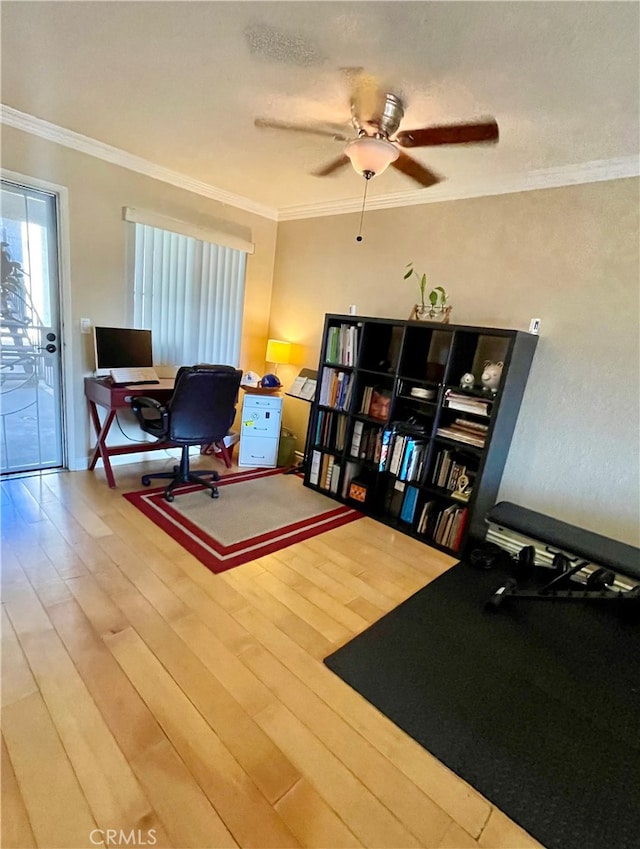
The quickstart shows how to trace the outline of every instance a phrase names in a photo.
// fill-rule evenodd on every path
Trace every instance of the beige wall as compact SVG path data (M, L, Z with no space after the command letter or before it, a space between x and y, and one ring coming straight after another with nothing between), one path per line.
M79 334L79 317L115 324L126 323L125 233L122 206L139 207L204 226L224 226L251 236L257 251L248 260L241 366L263 373L266 335L293 341L293 363L278 370L285 387L303 366L316 368L325 312L344 313L353 302L361 315L407 318L417 295L416 285L402 279L406 262L427 273L430 284L448 288L455 323L528 328L531 317L541 317L541 336L499 496L633 544L640 544L639 393L640 380L639 321L638 179L631 179L462 201L366 212L363 243L355 243L358 214L275 223L4 126L2 130L2 167L67 187L70 213L70 317L65 335L75 409L69 422L76 455L69 458L71 468L82 468L93 440L82 393L82 378L94 368L90 337ZM298 449L303 446L309 405L286 397L283 422L298 435Z
M416 285L402 279L405 266L411 260L433 285L443 285L449 292L453 322L527 329L532 316L541 318L541 336L502 483L500 497L635 545L640 544L639 397L639 316L638 179L628 179L516 194L365 213L363 243L355 243L359 215L354 214L286 222L279 224L271 318L271 335L297 342L296 365L280 368L291 378L300 366L316 367L325 312L345 313L353 302L361 315L407 318L418 293ZM309 408L303 401L285 398L284 422L303 439Z
M80 335L80 317L89 317L93 323L118 326L127 324L126 223L121 219L124 205L149 210L205 227L217 227L248 238L255 243L255 253L247 258L245 309L240 364L243 368L263 371L269 315L276 234L276 222L206 198L11 128L2 126L2 168L67 187L69 203L70 277L69 321L63 332L66 355L70 362L68 388L74 407L68 427L74 455L69 457L69 468L85 468L93 439L83 395L83 377L92 372L94 365L92 335Z

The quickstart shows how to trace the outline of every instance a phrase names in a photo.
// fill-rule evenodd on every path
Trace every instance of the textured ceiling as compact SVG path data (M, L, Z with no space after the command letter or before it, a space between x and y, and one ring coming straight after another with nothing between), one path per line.
M217 188L278 209L360 198L364 181L349 167L323 179L308 173L341 154L343 144L324 137L253 127L257 116L296 122L343 122L349 133L349 101L346 68L361 67L406 102L402 129L492 115L498 120L502 138L497 146L410 150L411 155L458 186L470 181L637 155L639 126L639 5L634 2L238 2L1 2L2 31L2 102L13 108L123 150ZM371 182L369 195L388 196L418 188L409 178L391 169Z

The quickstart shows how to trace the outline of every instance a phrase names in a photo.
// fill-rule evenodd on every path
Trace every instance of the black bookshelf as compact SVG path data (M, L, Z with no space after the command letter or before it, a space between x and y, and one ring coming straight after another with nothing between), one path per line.
M306 445L305 484L451 554L463 552L469 540L485 538L485 516L494 504L539 336L516 330L330 314L325 317L316 395L312 403ZM480 379L485 361L503 362L501 380L496 393L482 388ZM465 372L475 375L475 387L461 390L460 379Z

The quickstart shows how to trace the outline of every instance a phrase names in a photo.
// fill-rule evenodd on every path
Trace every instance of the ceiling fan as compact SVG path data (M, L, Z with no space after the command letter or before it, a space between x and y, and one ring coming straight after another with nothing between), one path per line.
M296 124L262 118L255 119L255 127L277 129L328 136L337 141L347 141L343 154L313 173L317 176L328 176L351 162L355 170L364 176L367 181L380 174L390 165L426 188L440 182L443 178L405 153L401 148L412 148L463 144L496 143L500 137L496 120L492 118L471 122L431 126L397 132L404 115L404 104L398 95L390 92L377 91L372 93L370 89L363 94L355 88L351 97L351 122L357 134L354 139L345 134L344 125L330 124Z

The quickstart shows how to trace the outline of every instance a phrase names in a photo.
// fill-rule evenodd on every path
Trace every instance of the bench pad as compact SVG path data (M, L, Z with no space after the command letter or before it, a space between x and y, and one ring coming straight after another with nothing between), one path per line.
M569 524L509 502L504 501L496 504L488 513L487 521L492 524L499 525L550 545L555 546L567 553L572 553L598 566L604 566L636 580L640 580L640 549L604 536Z

